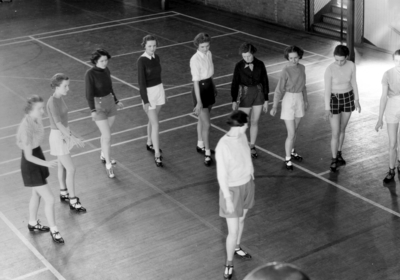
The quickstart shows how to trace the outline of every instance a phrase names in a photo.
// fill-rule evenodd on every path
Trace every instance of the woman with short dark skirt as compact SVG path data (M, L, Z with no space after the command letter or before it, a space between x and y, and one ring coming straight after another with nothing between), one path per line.
M216 148L217 175L220 188L219 197L219 215L227 220L228 234L226 241L226 249L227 257L224 272L224 279L231 279L233 272L233 259L234 255L243 259L251 259L251 255L246 252L240 247L240 243L243 231L245 218L247 213L254 205L254 194L255 188L254 181L254 169L246 134L246 130L248 126L248 115L244 112L240 110L232 112L227 122L230 127L229 132L220 139Z
M279 102L283 95L281 117L285 122L287 133L287 137L285 143L285 151L286 155L285 160L285 165L288 170L293 170L292 158L301 162L303 158L295 151L294 146L297 134L297 130L301 120L304 115L308 107L308 100L306 86L305 87L306 82L305 65L299 64L299 60L303 57L303 50L296 46L288 46L284 52L284 56L288 61L281 72L275 91L273 106L270 112L271 116L275 116Z
M210 145L209 141L210 121L210 114L212 107L215 102L215 98L217 94L216 88L212 79L214 72L214 67L210 50L209 52L210 47L211 37L205 33L199 33L194 39L194 44L198 51L190 58L190 66L194 88L192 93L195 107L193 111L198 117L198 123L197 127L198 141L196 151L205 155L204 162L205 166L210 166L212 162Z
M147 130L148 135L146 149L154 153L155 157L155 163L157 167L163 167L161 152L159 141L159 118L158 116L161 109L167 100L161 78L161 72L162 70L159 56L155 53L157 46L157 40L155 36L151 35L146 35L143 39L141 46L146 50L144 52L139 58L137 62L138 66L138 81L144 110L147 115L149 120Z
M399 157L400 149L398 146L400 115L400 49L394 52L393 57L395 66L384 73L382 80L382 95L380 101L379 117L375 129L377 131L383 127L383 115L385 114L387 125L387 130L389 138L389 171L383 181L387 184L395 178L395 171L396 155L398 160L397 170L400 175L400 155Z
M86 97L91 113L92 120L95 122L101 133L101 151L100 160L105 164L108 177L113 179L115 176L113 166L117 161L111 158L111 128L114 122L117 111L117 106L122 109L124 104L118 100L112 86L111 73L107 66L111 56L105 49L98 49L92 53L91 62L95 65L85 73L86 92Z
M231 86L232 108L234 111L238 109L246 113L250 116L250 140L251 156L256 159L258 156L255 146L258 133L258 122L263 110L266 114L268 111L268 105L269 83L265 65L262 61L257 59L254 55L257 51L256 47L249 43L244 42L239 49L239 53L243 59L236 64Z
M46 161L42 151L40 145L44 138L44 129L42 123L42 117L44 113L44 104L42 98L35 95L28 99L25 109L25 116L19 126L17 134L17 144L22 151L21 162L21 171L23 180L25 187L31 188L32 193L29 205L29 216L28 229L32 232L50 232L53 241L57 243L65 243L60 234L56 225L55 218L54 197L52 192L47 184L46 178L50 175L48 168L52 168L57 166L57 161ZM41 198L43 198L45 205L45 214L50 227L41 225L37 217L39 207Z
M339 44L334 51L334 57L335 61L327 67L324 77L325 85L325 119L330 121L332 132L331 145L332 159L330 169L332 172L336 172L337 168L341 165L347 164L342 155L342 149L345 137L345 133L347 125L353 111L356 110L360 113L361 109L359 98L358 88L356 80L356 69L355 65L352 61L348 61L348 57L350 53L348 47Z

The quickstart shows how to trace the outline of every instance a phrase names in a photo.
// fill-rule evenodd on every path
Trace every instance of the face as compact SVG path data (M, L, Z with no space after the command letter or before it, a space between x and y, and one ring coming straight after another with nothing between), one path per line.
M69 90L69 80L63 80L63 81L59 87L56 87L56 88L55 92L61 95L67 95L67 93Z
M400 70L400 55L395 55L394 58L394 63L396 68Z
M198 50L204 54L208 53L206 52L209 51L210 47L210 43L208 42L203 43L199 44L198 49Z
M106 56L101 56L98 60L96 64L96 67L103 69L105 69L107 67L108 61L108 57Z
M346 65L345 64L347 60L347 55L346 57L344 56L339 56L335 55L334 57L335 59L335 63L340 66Z
M251 63L252 62L254 58L253 54L252 54L249 52L245 53L242 53L243 60L247 62L247 63Z
M44 114L44 103L42 102L38 102L34 103L31 111L29 112L29 116L33 118L34 119L42 119L42 117Z
M296 65L297 65L300 59L298 53L296 52L291 52L293 53L289 53L288 56L288 60L291 64Z
M157 42L154 40L150 40L152 41L147 41L145 47L145 49L146 53L150 55L150 56L154 55L155 52L157 47Z

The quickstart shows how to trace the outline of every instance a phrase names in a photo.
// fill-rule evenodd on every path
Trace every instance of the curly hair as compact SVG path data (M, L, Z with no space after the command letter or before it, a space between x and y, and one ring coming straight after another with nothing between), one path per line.
M202 32L197 35L196 36L193 41L194 46L197 48L198 48L200 44L205 43L210 43L211 41L211 37L206 33Z
M297 54L299 57L300 60L303 56L304 52L301 48L300 48L294 45L292 45L285 48L284 53L284 58L288 60L289 60L289 53L297 53Z
M158 46L158 41L156 37L152 35L147 35L143 37L141 45L144 49L148 41L156 41L156 46Z
M51 78L51 82L50 85L52 89L56 89L55 88L60 86L64 80L69 80L69 77L62 73L57 73Z
M96 65L98 61L101 56L107 56L108 60L109 58L110 60L111 56L106 50L102 49L97 49L92 53L90 61L92 62L92 64Z

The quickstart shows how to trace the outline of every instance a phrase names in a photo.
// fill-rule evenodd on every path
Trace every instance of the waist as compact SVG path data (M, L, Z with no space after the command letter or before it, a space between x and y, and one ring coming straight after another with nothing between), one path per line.
M389 95L388 98L394 100L392 99L400 100L400 95Z
M238 187L245 184L251 180L252 178L251 174L238 178L236 178L233 180L232 181L228 180L228 186L231 187Z
M346 95L354 93L353 92L353 90L349 90L351 91L343 92L337 92L339 93L332 92L332 94L337 96L337 95L341 96L342 95Z
M113 97L112 93L109 93L109 94L102 96L96 96L94 97L97 101L98 100L104 99L111 98Z
M284 92L287 94L302 94L302 92Z
M212 81L212 77L208 77L210 78L203 79L198 82L211 82Z

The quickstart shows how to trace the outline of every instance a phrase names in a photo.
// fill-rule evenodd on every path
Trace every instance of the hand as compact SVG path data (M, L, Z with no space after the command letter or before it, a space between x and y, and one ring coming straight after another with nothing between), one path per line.
M360 114L361 112L361 107L359 103L359 100L355 100L354 104L355 103L356 112L357 110Z
M308 104L309 106L308 101L305 101L304 104L304 108L306 112L308 109Z
M234 206L232 200L232 199L230 196L229 198L225 198L226 206L228 214L230 214L234 212Z
M236 102L232 102L232 109L233 111L237 111L238 109L238 103Z
M95 120L97 113L95 111L91 113L92 120L95 121Z
M193 110L193 112L196 113L194 114L198 116L200 115L203 108L203 106L201 102L197 102L197 105L196 106Z
M274 107L272 107L271 111L270 109L270 114L271 116L275 116L275 115L277 111L278 110Z
M217 89L214 85L214 97L217 97L218 93Z
M375 129L378 133L379 129L381 129L383 128L383 121L380 119L379 119L375 127Z
M330 120L328 119L333 117L333 115L330 110L325 110L324 117L322 117L326 120Z
M268 105L269 107L268 101L265 101L263 105L263 111L264 113L268 113Z
M71 136L70 141L72 141L73 144L78 146L82 148L85 146L84 142L80 139L74 136Z
M124 108L124 104L120 101L115 105L117 105L119 109L123 109Z
M58 162L57 160L54 160L50 161L46 161L46 166L49 168L54 168L58 166Z
M169 100L167 96L165 94L165 103L168 103Z
M147 103L143 105L143 108L146 113L147 114L149 110L150 105L151 104Z

